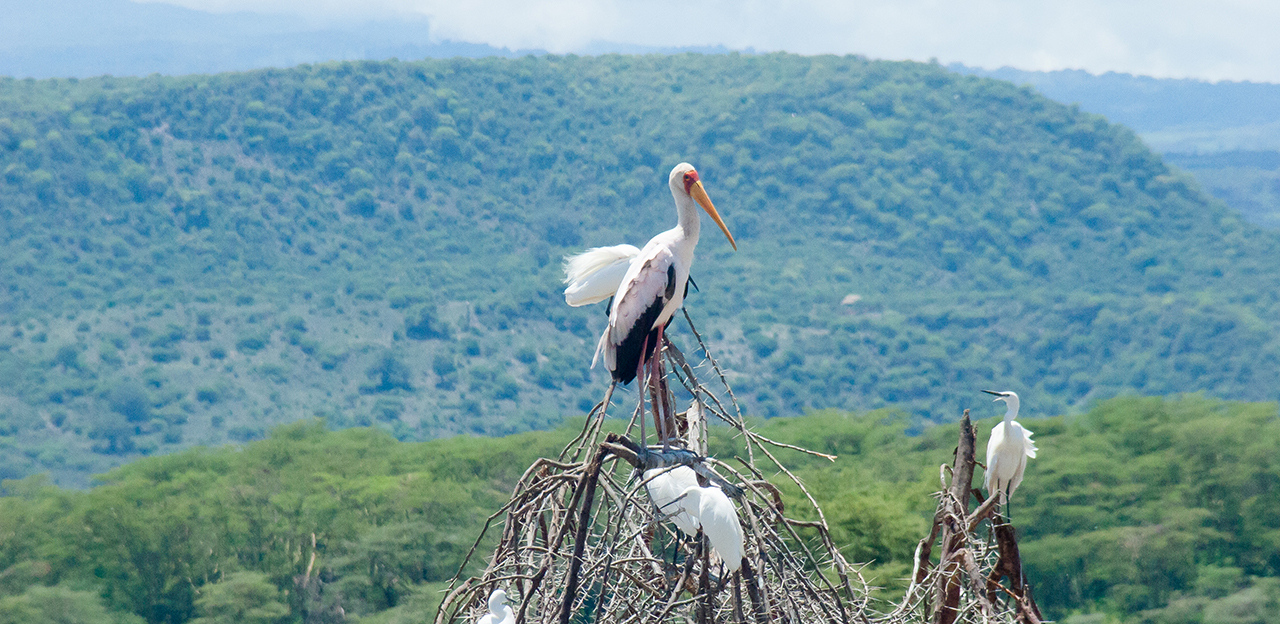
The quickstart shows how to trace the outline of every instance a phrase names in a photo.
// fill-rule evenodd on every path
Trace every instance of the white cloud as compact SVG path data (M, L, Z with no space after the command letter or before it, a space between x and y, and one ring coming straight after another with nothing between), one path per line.
M893 2L794 0L783 2L707 0L641 2L636 0L292 0L171 0L173 4L213 11L263 11L296 13L313 18L381 18L409 12L430 17L434 38L563 53L581 51L594 42L655 46L693 46L722 45L733 49L782 50L799 53L863 54L875 58L926 60L930 58L992 68L1006 65L1031 70L1084 69L1097 73L1115 71L1157 76L1280 82L1280 3L1263 0L1135 0L1061 0L1053 3L1030 0L902 0Z

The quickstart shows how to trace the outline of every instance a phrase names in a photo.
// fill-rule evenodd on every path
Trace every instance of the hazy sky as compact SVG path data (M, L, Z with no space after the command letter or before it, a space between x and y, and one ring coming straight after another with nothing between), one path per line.
M991 68L1010 66L1029 70L1084 69L1094 73L1113 71L1155 76L1280 82L1280 2L1273 0L1054 0L975 0L967 2L932 0L862 1L763 1L511 0L163 0L167 3L209 11L272 11L322 20L379 19L406 12L424 15L431 19L433 38L563 53L588 51L601 42L650 46L708 46L803 53L858 53L874 58L928 60Z

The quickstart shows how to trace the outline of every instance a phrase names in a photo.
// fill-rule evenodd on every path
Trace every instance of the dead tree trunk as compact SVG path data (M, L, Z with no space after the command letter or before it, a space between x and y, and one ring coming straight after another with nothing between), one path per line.
M586 542L586 536L591 523L591 511L602 463L607 452L603 447L597 451L584 476L585 488L585 493L575 539L575 545L566 584L560 617L560 624L568 624L571 614L578 586L578 577L583 561L583 553Z
M956 621L959 611L962 575L961 550L966 547L968 506L975 464L976 436L966 408L960 422L960 434L953 465L951 486L945 495L940 507L942 534L942 548L940 553L939 566L946 580L939 586L940 594L938 598L934 621L938 624L952 624Z
M1041 624L1042 617L1031 594L1031 587L1024 582L1019 551L1017 544L1014 526L1002 522L993 526L1000 557L987 578L988 600L994 603L1000 590L1006 593L1014 604L1017 621L1026 624ZM1010 587L1006 589L998 583L1002 576L1009 579Z
M981 500L981 492L972 488L976 459L976 435L966 409L960 422L959 437L952 466L941 466L942 490L939 494L939 503L929 535L920 541L915 552L912 583L902 604L895 613L906 614L920 607L933 624L955 624L959 621L1012 621L1021 624L1041 624L1042 618L1023 577L1013 526L993 521L997 498L988 498L973 513L969 514L969 497L975 495ZM992 550L989 543L976 537L974 533L984 520L992 520L991 528L997 550ZM931 556L940 533L940 555L935 567L931 562ZM1008 607L1002 609L996 600L1001 592L1009 598ZM1006 576L1011 580L1007 588L998 582Z

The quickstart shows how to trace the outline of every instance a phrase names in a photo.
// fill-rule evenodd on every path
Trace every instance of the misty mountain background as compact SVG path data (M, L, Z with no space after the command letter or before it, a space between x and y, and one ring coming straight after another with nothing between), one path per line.
M205 74L333 61L543 55L543 50L518 50L433 38L428 18L407 14L391 19L357 21L299 17L295 15L243 12L215 13L162 4L144 4L120 0L51 0L35 3L18 0L0 0L0 76L31 78ZM1174 165L1191 173L1210 194L1242 213L1247 220L1265 227L1280 228L1280 84L1166 79L1115 73L1096 75L1080 70L1037 72L1004 67L992 70L951 64L950 71L996 78L1032 87L1051 98L1132 128L1149 146ZM722 46L667 48L596 41L581 51L587 55L693 52L716 54L731 52Z
M394 19L364 20L311 19L295 15L246 12L215 13L162 4L145 4L119 0L52 0L36 3L19 0L0 0L0 74L20 78L83 78L103 75L126 76L202 74L295 66L299 64L349 60L371 60L543 55L543 50L512 50L483 44L433 39L429 22L423 15L403 14ZM682 52L725 53L728 49L718 46L667 48L602 42L588 45L585 54L621 53L630 54Z

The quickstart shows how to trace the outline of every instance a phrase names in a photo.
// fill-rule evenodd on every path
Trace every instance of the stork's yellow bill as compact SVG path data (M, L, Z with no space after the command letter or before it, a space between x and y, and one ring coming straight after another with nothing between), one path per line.
M726 236L736 252L736 242L720 215L707 194L700 180L696 170L690 170L685 175L686 192L708 213Z

